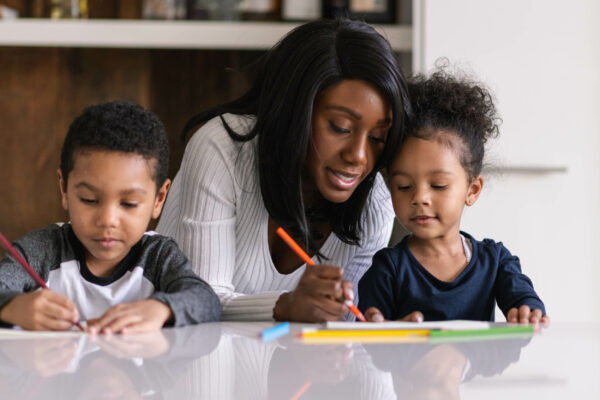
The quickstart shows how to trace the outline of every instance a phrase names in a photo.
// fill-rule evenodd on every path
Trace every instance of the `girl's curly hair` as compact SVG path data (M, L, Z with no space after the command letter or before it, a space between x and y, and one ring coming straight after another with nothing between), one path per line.
M460 160L470 179L480 175L483 165L484 147L487 140L498 135L501 121L499 117L490 92L485 86L468 78L450 74L438 66L438 70L429 77L419 74L409 80L408 87L414 115L409 123L408 136L418 137L424 139L438 138L441 133L454 136L460 139ZM452 146L451 137L440 138Z

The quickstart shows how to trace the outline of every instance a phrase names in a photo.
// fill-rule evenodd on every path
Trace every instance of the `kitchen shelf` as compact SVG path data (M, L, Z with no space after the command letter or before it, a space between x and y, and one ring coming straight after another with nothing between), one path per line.
M176 49L217 49L260 50L270 48L287 32L299 25L299 23L271 22L189 21L121 20L61 20L39 19L0 20L0 46L49 47L133 48ZM412 50L412 28L407 25L375 25L375 28L389 40L394 50L399 52Z

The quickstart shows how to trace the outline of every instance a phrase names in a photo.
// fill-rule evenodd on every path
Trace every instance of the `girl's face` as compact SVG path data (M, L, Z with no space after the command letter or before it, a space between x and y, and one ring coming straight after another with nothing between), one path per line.
M469 181L468 175L459 160L459 152L464 151L461 143L451 132L436 133L431 139L410 137L405 140L389 171L390 189L395 213L400 223L420 239L432 239L445 237L451 234L458 234L464 205L472 205L477 199L483 186L483 180L480 175ZM439 140L442 134L444 141Z
M392 115L390 106L376 87L362 80L346 80L321 92L317 98L313 109L312 130L312 140L308 150L304 178L304 193L309 199L316 190L327 200L337 203L346 202L357 187L373 169L376 162L382 153L392 121Z

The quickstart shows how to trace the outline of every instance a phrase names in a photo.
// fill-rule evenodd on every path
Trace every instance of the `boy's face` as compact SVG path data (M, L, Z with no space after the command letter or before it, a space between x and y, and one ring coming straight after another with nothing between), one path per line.
M484 183L480 175L469 182L467 173L461 164L458 155L460 147L456 142L452 148L436 139L437 135L431 141L410 136L404 143L389 170L390 188L394 209L399 222L418 238L425 239L432 239L446 236L450 233L455 234L459 232L461 215L464 206L474 204L480 193Z
M86 150L74 153L74 166L68 177L67 187L65 187L60 168L58 172L63 208L68 211L74 233L86 249L86 261L91 271L100 276L109 275L113 269L128 253L132 246L140 240L145 231L150 220L159 216L171 181L166 181L157 193L156 184L152 177L154 161L148 160L137 154L112 151Z

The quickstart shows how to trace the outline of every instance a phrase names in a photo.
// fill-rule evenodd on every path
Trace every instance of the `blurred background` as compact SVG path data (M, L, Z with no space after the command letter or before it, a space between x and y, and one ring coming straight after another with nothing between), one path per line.
M600 72L600 1L583 0L309 0L0 0L0 231L13 240L35 228L67 219L60 205L56 174L61 144L71 120L87 105L112 100L132 100L157 113L167 128L171 147L170 176L177 172L185 144L180 139L180 130L191 115L237 96L247 88L243 71L288 31L304 21L343 14L370 22L391 41L406 75L431 71L442 56L448 59L451 67L484 81L495 94L503 122L500 138L490 144L485 190L478 203L466 210L462 229L481 239L487 236L501 242L521 258L524 272L530 276L554 321L588 321L600 319L600 201Z

